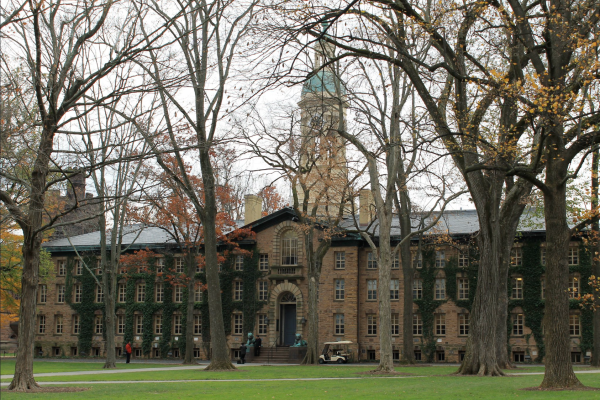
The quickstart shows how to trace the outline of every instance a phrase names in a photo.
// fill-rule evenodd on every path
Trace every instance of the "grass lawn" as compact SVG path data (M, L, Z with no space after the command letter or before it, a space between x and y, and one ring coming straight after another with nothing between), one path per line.
M584 398L588 400L600 399L600 392L537 392L523 391L518 389L540 385L543 376L529 376L494 378L450 377L452 376L439 376L390 378L364 377L358 380L308 381L293 381L217 382L161 383L109 384L90 385L90 390L77 393L50 393L34 394L2 393L2 400L19 399L99 399L116 398L139 399L177 399L216 398L220 400L233 399L237 400L250 399L390 399L394 398L409 399L504 399L508 398L523 399L556 399L567 400ZM584 385L600 387L600 374L582 374L578 376ZM326 373L330 368L307 367L302 376L308 374L309 368ZM256 371L265 370L264 375L271 375L277 372L266 372L269 367L255 367ZM355 368L346 368L346 375L355 375ZM234 375L243 375L247 373L220 373L230 378ZM272 369L283 372L290 367Z
M76 362L40 361L34 360L34 373L66 372L79 371L85 371L102 370L104 363L103 359L96 362ZM127 364L123 361L118 361L116 366L120 369L151 368L168 367L181 366L181 364L136 363ZM15 363L14 359L8 360L0 359L0 375L10 374L14 374Z

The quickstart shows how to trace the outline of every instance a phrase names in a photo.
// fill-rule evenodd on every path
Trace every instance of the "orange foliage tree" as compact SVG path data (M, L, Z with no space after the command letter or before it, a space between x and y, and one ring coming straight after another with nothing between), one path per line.
M189 294L197 290L204 290L208 288L193 278L197 271L203 271L206 263L203 253L204 239L204 230L199 216L186 193L162 170L149 170L148 174L153 174L158 183L158 190L145 196L145 205L131 211L131 218L142 224L163 229L176 243L185 261L185 273L178 273L174 270L165 270L164 279L174 285L185 285ZM232 192L228 186L216 186L216 194L218 210L215 222L216 236L222 250L216 254L218 263L224 262L229 255L230 251L235 250L237 254L250 255L250 252L240 249L237 241L252 236L251 229L236 229L236 224L227 209L228 202L232 200ZM185 365L195 363L193 356L194 295L188 295L187 313ZM145 250L121 258L122 268L136 271L144 266L150 255ZM200 200L205 199L202 179L193 174L190 166L186 166L188 179ZM165 155L164 162L174 164L175 160ZM175 170L174 165L170 166Z

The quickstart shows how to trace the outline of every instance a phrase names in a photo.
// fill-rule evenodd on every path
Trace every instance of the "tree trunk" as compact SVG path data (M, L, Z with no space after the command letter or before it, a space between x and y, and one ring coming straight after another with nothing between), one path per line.
M210 319L211 351L212 358L210 363L205 370L234 370L235 368L231 362L224 326L217 254L216 221L217 208L216 204L214 174L210 162L210 158L208 148L200 150L200 156L201 170L205 193L205 201L204 214L202 219L204 236L206 271Z
M461 375L496 376L504 375L497 362L495 347L496 343L498 315L499 261L497 256L500 249L500 235L492 233L497 225L497 218L478 211L481 230L477 239L480 251L480 258L478 272L478 281L475 296L470 315L470 332L466 345L466 352L464 360L457 373Z
M183 364L196 364L193 356L194 348L194 321L195 287L195 283L194 279L196 266L195 259L195 255L193 251L190 251L186 256L186 264L188 280L187 285L187 290L188 294L187 297L186 320L186 336L185 334L186 348Z
M545 373L541 388L572 388L582 386L573 371L570 356L571 343L569 333L569 310L568 285L569 269L567 256L571 234L566 219L566 169L556 165L556 160L561 158L550 149L546 174L546 189L544 193L544 203L546 230L546 295L544 321L546 354L545 359Z
M21 281L22 289L20 308L19 327L18 344L14 377L8 388L9 390L22 391L39 388L33 376L34 338L35 332L37 291L39 275L39 258L41 243L39 235L32 237L24 232L24 241L22 250L24 259L23 262L23 272Z
M306 365L317 364L319 360L319 318L318 289L320 280L322 261L324 256L330 247L331 243L331 239L323 239L315 251L314 248L314 227L306 229L305 236L304 234L308 275L308 327L307 352L301 364ZM307 226L312 222L308 221Z
M394 372L391 327L390 280L391 282L391 257L390 234L391 222L392 214L385 215L383 210L378 213L379 219L379 252L378 263L379 277L378 288L380 352L380 362L377 371L390 372Z
M116 328L115 323L116 318L115 305L115 298L116 294L114 288L117 286L113 284L114 279L112 276L112 271L105 270L102 277L104 292L104 301L105 307L104 314L106 330L106 360L103 369L111 369L116 368L116 360L115 337Z
M403 325L402 329L403 345L403 362L410 364L414 364L415 362L414 354L413 319L413 306L414 302L412 292L414 273L412 266L410 247L410 241L407 241L405 244L401 245L401 260L402 266L404 291L403 300Z
M593 343L591 365L600 368L600 293L595 293L595 305L599 307L593 314ZM597 214L599 205L598 193L599 191L599 179L598 175L599 171L600 147L596 146L594 149L592 161L592 180L591 184L592 202L592 212ZM599 219L597 216L593 218L592 227L592 249L593 275L600 278L600 228Z
M400 256L402 268L404 293L403 296L403 324L402 328L403 346L402 358L405 363L411 364L415 363L414 353L413 322L413 306L414 302L412 293L414 276L414 271L412 263L410 247L410 239L400 245ZM406 183L403 179L400 185L400 216L399 214L401 233L401 240L403 240L411 234L410 201L407 190ZM404 173L401 177L404 178Z
M308 327L307 348L307 352L301 364L306 365L317 364L319 359L319 347L318 324L318 294L319 276L314 270L308 274Z
M508 318L508 287L510 256L511 251L514 240L514 233L515 229L513 229L511 238L505 238L505 242L502 246L501 257L499 261L499 273L498 308L496 334L496 342L495 346L497 362L500 369L510 369L514 368L510 361L508 353L508 328L507 324Z

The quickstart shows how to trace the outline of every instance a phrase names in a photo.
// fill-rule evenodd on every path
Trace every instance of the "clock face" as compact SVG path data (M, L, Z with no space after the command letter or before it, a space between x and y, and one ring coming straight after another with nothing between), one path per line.
M315 114L311 119L310 126L313 128L318 129L322 128L323 124L323 118L322 114Z

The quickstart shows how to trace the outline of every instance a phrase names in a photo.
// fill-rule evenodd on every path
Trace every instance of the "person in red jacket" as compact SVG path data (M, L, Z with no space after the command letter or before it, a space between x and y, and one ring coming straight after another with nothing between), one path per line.
M132 351L132 348L130 342L128 342L126 346L126 363L130 363L130 359Z

